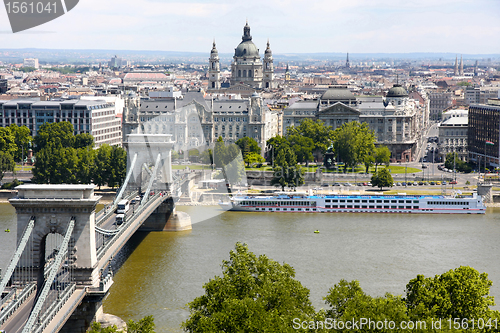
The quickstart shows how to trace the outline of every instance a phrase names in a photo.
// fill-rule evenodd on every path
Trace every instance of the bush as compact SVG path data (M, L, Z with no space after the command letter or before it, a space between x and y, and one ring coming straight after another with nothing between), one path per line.
M1 188L4 189L12 189L19 185L20 185L24 184L17 179L14 179L12 182L8 183L4 183Z

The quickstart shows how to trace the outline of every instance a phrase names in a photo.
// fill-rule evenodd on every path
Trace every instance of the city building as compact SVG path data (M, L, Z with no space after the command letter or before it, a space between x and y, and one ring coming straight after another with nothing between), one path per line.
M255 93L249 98L243 98L235 99L222 96L205 99L202 93L198 92L188 92L180 98L152 99L137 99L126 103L124 115L124 137L130 133L172 134L175 142L174 149L185 151L211 145L221 136L226 143L235 143L239 138L250 137L256 140L264 153L266 141L279 133L279 111L270 110L264 103L259 94Z
M392 162L410 161L414 159L422 126L422 115L415 100L408 98L408 94L404 88L399 85L395 85L388 92L386 97L380 96L355 96L345 85L332 86L318 99L312 100L298 101L284 110L283 119L283 132L286 133L286 129L291 126L299 126L304 119L321 120L327 125L335 129L348 122L355 121L368 124L370 128L375 133L377 145L385 145L390 149Z
M122 142L121 119L116 116L114 103L98 100L94 101L86 100L42 101L18 99L19 100L0 101L0 110L1 114L0 125L4 127L14 124L28 127L34 137L42 124L66 121L70 122L74 128L74 134L88 133L94 137L95 149L105 143L111 145L117 145L121 146Z
M447 154L455 152L458 154L458 158L463 161L468 161L468 112L465 110L454 110L444 113L446 119L439 125L438 132L439 139L438 146L439 151L438 156L444 161Z
M430 101L429 108L429 116L431 120L440 120L443 111L452 105L452 97L451 93L443 92L431 92L428 96Z
M469 124L468 137L469 161L473 162L482 169L486 163L486 168L496 167L500 167L499 155L500 133L499 134L500 124L500 99L490 99L487 104L478 104L470 105L469 110ZM488 145L488 142L493 143Z
M39 69L39 62L37 58L25 58L23 62L23 67L32 67L36 69Z
M253 42L248 21L244 27L244 32L240 44L236 47L231 66L231 75L230 82L231 90L238 89L245 90L268 89L274 88L274 69L272 53L269 40L262 60L257 47ZM208 90L221 90L221 76L218 52L214 41L209 60L209 70L208 77L209 83Z

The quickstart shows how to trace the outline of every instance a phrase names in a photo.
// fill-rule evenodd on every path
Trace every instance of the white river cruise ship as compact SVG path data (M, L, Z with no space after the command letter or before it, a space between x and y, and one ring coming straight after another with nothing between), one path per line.
M450 196L438 195L407 195L403 193L396 195L330 195L314 195L296 192L277 192L270 195L236 195L231 197L229 202L220 202L219 205L226 210L260 212L273 212L332 213L337 212L348 213L426 213L449 214L482 214L486 213L486 207L483 203L482 198L475 193L471 195L454 195Z

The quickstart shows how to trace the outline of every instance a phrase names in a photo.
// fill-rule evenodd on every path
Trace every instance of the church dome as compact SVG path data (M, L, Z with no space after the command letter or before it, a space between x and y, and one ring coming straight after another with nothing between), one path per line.
M397 84L395 84L388 92L386 97L408 97L408 93L407 92L401 85Z
M243 41L245 42L241 42L235 50L235 57L259 57L259 51L255 44L251 41Z
M259 51L255 44L252 42L252 38L250 34L250 28L247 22L244 28L244 33L242 37L242 41L237 47L235 50L235 54L234 57L259 57Z

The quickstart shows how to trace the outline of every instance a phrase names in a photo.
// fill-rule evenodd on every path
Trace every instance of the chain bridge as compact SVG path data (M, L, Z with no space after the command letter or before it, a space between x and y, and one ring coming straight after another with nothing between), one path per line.
M0 329L9 333L84 332L88 327L102 312L102 302L113 282L113 273L109 263L137 230L160 231L177 231L191 229L190 219L187 214L175 211L175 201L194 175L188 172L172 174L171 150L174 145L170 135L130 134L126 144L128 152L127 174L124 182L113 201L96 214L96 207L101 197L94 194L94 185L22 185L17 187L18 194L9 201L15 207L17 215L17 247L8 267L1 277L0 286ZM123 199L127 199L124 214L117 219L116 210L119 202L124 203Z

